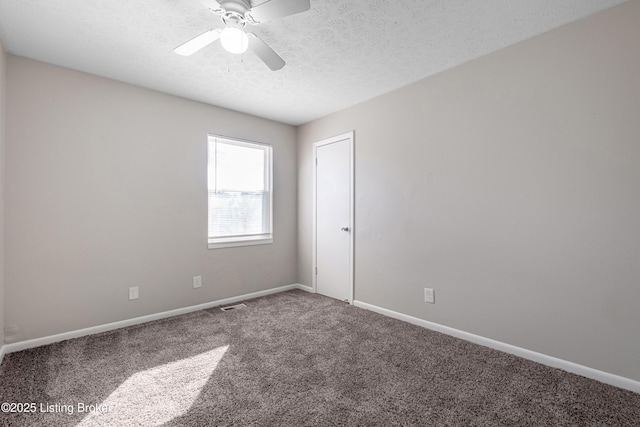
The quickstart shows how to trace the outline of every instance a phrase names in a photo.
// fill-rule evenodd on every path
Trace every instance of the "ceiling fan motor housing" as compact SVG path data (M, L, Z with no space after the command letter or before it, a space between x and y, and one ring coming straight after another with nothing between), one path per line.
M249 10L251 6L247 1L243 0L228 0L224 1L220 1L219 3L221 7L225 12L224 15L226 15L230 12L234 14L240 15L244 18L245 13Z
M221 9L219 12L223 21L226 26L230 25L238 28L243 29L247 23L246 14L250 6L248 3L243 0L229 0L220 3Z

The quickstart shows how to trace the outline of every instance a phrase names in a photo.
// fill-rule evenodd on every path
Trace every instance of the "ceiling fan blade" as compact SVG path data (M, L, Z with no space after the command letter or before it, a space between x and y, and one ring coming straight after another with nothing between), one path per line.
M182 44L174 49L174 53L184 56L189 56L208 45L217 40L220 36L221 30L219 29L212 29Z
M261 23L306 11L310 9L310 0L269 0L249 10L248 13L253 20L257 23Z
M285 61L278 55L263 41L256 35L252 33L247 33L249 40L249 47L271 70L275 71L279 70L284 67Z
M211 10L220 10L221 8L220 4L215 0L200 0L203 5L207 8Z

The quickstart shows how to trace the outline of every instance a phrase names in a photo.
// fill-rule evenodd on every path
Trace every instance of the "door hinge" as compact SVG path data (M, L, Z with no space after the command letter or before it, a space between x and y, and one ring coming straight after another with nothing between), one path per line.
M318 269L319 268L315 267L315 272L316 276L318 273Z

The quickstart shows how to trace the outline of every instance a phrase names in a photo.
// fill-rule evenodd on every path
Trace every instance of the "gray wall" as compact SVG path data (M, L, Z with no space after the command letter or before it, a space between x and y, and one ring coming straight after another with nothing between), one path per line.
M640 141L640 2L630 2L298 128L299 282L311 285L312 142L355 129L356 158L355 295L361 301L640 381ZM422 303L424 286L436 288L436 305Z
M296 131L294 127L150 91L78 72L8 55L6 174L6 339L8 343L74 330L296 283ZM206 144L208 132L274 144L274 244L207 251ZM128 301L128 287L140 286L140 300ZM193 275L203 275L203 289L192 290Z
M4 295L5 291L5 287L4 280L5 276L4 257L4 195L5 167L4 163L5 143L5 131L6 127L5 122L6 111L5 102L6 86L5 82L6 70L6 55L0 39L0 348L4 343L4 335L5 301Z

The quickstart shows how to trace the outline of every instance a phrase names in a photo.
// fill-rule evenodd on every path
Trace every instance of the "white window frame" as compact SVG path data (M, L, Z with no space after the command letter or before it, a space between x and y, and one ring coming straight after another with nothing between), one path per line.
M214 249L232 247L271 244L273 243L273 150L272 144L245 140L217 135L209 134L207 142L208 153L207 160L207 220L208 221L211 205L210 207L209 195L212 190L209 186L210 179L209 178L210 174L215 173L215 166L209 163L209 159L211 158L209 150L218 142L253 148L259 147L265 151L265 179L268 183L267 188L267 196L268 202L263 211L263 219L268 228L264 233L257 235L249 235L229 236L213 237L209 236L209 226L207 221L207 233L208 249Z

